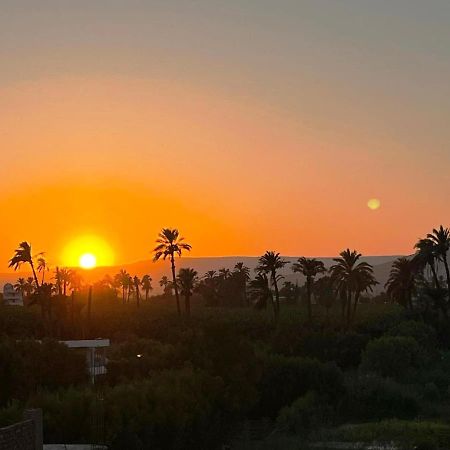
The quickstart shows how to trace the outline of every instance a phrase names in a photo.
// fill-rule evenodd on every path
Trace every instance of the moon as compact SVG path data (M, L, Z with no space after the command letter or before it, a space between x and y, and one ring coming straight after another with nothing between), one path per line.
M381 206L381 202L380 200L376 198L371 198L367 203L368 208L372 210L378 210Z

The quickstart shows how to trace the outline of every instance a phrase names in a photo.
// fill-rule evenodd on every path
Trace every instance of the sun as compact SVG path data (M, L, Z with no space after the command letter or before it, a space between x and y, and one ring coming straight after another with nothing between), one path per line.
M110 266L114 265L114 254L110 245L103 239L95 235L85 235L72 239L65 247L62 254L62 260L64 265L68 267L80 267L84 269L92 269L98 266Z
M97 263L97 258L91 253L86 253L80 256L79 263L80 267L84 269L92 269L96 267Z

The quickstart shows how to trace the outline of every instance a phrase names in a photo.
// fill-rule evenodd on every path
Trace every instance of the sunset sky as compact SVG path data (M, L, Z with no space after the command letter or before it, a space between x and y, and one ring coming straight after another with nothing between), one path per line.
M46 251L51 264L69 264L80 247L93 245L101 264L119 264L149 258L157 232L164 226L177 227L193 246L192 256L258 255L271 248L287 255L332 256L347 246L372 255L409 253L416 239L440 224L450 225L450 0L204 0L200 1L76 0L2 0L0 7L0 208L1 214L0 271L4 271L17 243L28 239L36 251ZM380 199L381 207L372 211L367 205L369 199Z

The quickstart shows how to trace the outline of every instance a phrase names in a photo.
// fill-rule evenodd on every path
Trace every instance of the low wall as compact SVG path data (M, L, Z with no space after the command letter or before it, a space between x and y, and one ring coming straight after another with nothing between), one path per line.
M24 414L24 421L0 429L0 450L43 450L42 437L42 412L39 410L27 410Z

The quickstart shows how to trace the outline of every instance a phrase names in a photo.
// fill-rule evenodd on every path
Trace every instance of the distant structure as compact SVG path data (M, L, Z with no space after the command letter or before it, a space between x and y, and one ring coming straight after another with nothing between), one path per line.
M4 285L3 292L3 303L4 305L13 306L23 306L23 298L21 292L19 292L15 290L13 285L8 283Z
M94 339L92 340L82 340L60 341L69 348L78 349L84 349L86 352L87 367L90 375L92 384L95 384L96 376L107 374L107 359L104 352L105 348L110 346L110 339Z

